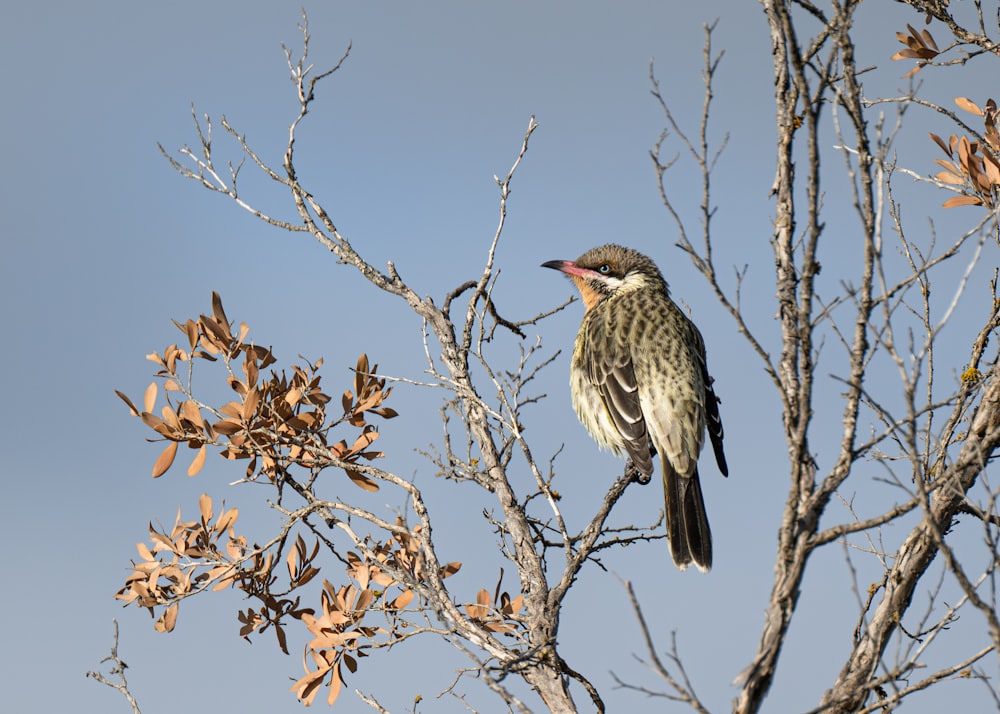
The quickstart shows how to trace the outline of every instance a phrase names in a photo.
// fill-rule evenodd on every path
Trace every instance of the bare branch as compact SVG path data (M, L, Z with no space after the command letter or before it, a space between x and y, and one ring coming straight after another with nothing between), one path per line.
M119 630L117 620L113 618L114 632L113 643L111 647L110 655L101 660L101 663L110 662L111 667L107 675L99 671L88 671L85 675L116 690L124 697L131 707L133 714L142 714L137 701L129 689L125 670L129 667L119 656L118 652L119 636Z

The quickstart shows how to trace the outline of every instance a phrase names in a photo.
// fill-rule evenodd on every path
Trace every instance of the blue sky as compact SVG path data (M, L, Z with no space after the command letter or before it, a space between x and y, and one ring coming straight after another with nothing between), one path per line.
M208 311L211 291L220 291L230 318L245 321L284 360L324 357L328 389L345 389L358 352L365 351L388 374L419 379L423 364L418 321L397 301L376 293L313 241L273 230L175 174L156 150L195 142L189 109L229 119L267 159L278 164L288 124L297 110L280 44L299 49L297 2L172 3L23 3L5 8L0 36L4 173L0 179L0 228L7 258L0 263L3 321L8 337L2 360L7 493L0 522L8 562L0 601L6 614L0 672L7 711L125 712L123 700L82 676L107 653L114 616L122 625L121 650L145 714L175 709L178 698L193 710L297 711L287 678L300 672L299 655L276 655L267 634L251 647L237 637L236 597L226 594L184 604L177 632L157 636L145 612L122 608L112 599L149 521L172 522L178 506L192 512L202 491L241 508L246 529L275 522L253 490L226 488L239 474L211 460L195 484L179 470L153 482L148 473L158 448L112 393L115 388L139 398L153 371L143 355L177 340L171 321ZM704 333L726 429L731 477L724 481L707 459L701 472L716 540L716 567L709 576L675 572L661 543L608 555L609 574L590 569L566 607L561 638L615 710L643 708L648 700L612 688L607 670L654 688L659 685L630 656L642 651L618 576L634 580L664 650L674 630L695 686L713 711L724 711L737 690L728 685L753 654L769 589L775 537L787 481L777 396L756 360L675 242L676 230L660 203L648 151L664 125L647 81L650 57L677 115L693 133L701 104L702 24L720 18L714 43L726 52L716 88L715 135L731 134L715 183L717 254L724 269L749 267L743 294L755 328L776 352L770 233L773 129L770 52L764 18L756 3L368 3L308 3L316 67L333 65L351 40L354 50L341 72L326 82L299 136L299 174L359 250L377 266L391 259L417 292L439 296L477 273L497 220L498 192L492 177L510 168L531 114L541 124L515 180L498 261L502 273L494 297L512 319L560 304L571 286L538 264L614 240L652 255ZM803 616L784 655L768 711L793 711L813 707L847 651L856 612L842 555L832 550L811 563L821 587L802 596ZM549 397L529 413L541 454L567 446L559 461L568 510L582 515L621 466L591 442L571 412L566 374L580 307L575 306L537 327L548 349L564 351L541 383ZM401 388L392 396L401 416L383 428L387 467L417 479L443 510L438 535L454 538L456 559L472 563L492 546L477 496L435 481L432 467L413 451L436 441L435 396ZM399 661L407 668L383 699L396 712L422 694L422 711L462 711L455 699L433 700L463 663L441 644L396 649L350 680L340 711L363 711L349 690L381 691L377 678ZM867 3L861 64L876 65L866 80L874 96L903 86L893 33L912 19L893 4ZM971 226L970 213L934 211L944 197L920 186L912 194L945 234ZM246 170L244 194L279 216L292 216L288 196ZM622 521L653 522L662 502L636 486L619 505ZM696 229L698 192L692 167L682 161L672 182L686 219ZM917 117L900 146L913 148L912 169L932 172L927 117ZM833 238L823 266L831 291L852 266ZM816 415L831 437L814 445L821 465L828 465L837 443L837 409ZM465 589L493 588L496 569L469 567ZM470 681L462 689L483 711L498 711L489 694ZM906 711L934 711L943 700L931 696ZM954 74L947 90L963 94L962 84L973 76ZM843 186L830 185L828 203L844 204Z

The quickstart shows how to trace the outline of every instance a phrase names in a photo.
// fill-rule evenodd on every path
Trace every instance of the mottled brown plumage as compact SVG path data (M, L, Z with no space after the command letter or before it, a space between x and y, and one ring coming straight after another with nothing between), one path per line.
M728 472L722 445L723 431L711 378L708 374L703 339L696 327L670 298L667 285L653 261L637 251L616 245L604 245L586 252L575 261L549 261L542 265L568 274L581 293L586 310L576 341L571 366L571 386L574 407L582 423L600 445L629 458L646 483L653 472L652 454L659 453L664 486L667 530L672 559L682 571L693 561L701 571L709 571L712 561L712 542L696 465L707 428L719 468L725 476Z

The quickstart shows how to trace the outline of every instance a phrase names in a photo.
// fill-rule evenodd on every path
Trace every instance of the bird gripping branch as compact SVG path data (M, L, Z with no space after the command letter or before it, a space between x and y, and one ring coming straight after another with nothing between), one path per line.
M712 565L712 542L697 466L707 428L720 472L729 475L723 449L723 430L716 397L707 368L704 343L700 332L669 296L668 287L655 263L642 253L617 245L604 245L586 252L575 261L553 260L541 265L566 273L580 291L586 310L575 343L570 374L573 405L580 420L599 445L629 459L645 484L652 477L654 453L660 455L664 489L667 532L673 562L683 571L692 562L705 573Z

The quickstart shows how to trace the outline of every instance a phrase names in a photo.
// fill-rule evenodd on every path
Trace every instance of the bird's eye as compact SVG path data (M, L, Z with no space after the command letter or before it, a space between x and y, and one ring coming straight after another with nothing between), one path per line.
M598 267L598 271L602 274L607 274L611 272L611 267L607 264L603 264Z

